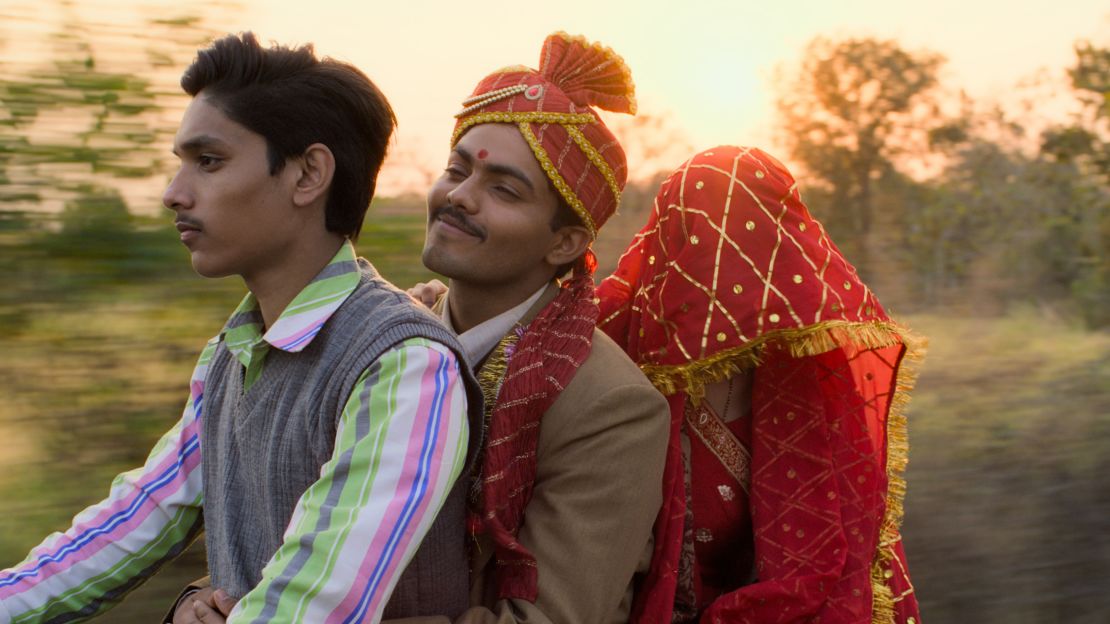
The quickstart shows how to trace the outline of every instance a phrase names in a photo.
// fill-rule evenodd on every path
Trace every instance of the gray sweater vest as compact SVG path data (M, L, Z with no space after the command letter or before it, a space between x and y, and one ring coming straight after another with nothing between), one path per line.
M370 265L360 259L361 283L302 352L292 354L274 348L267 354L262 375L247 392L242 391L243 367L221 341L207 372L201 438L205 492L204 517L208 563L213 586L240 597L260 582L263 567L277 551L297 500L319 477L321 466L331 458L339 420L346 401L360 375L388 349L408 338L423 337L445 345L455 351L467 389L471 433L467 469L480 445L482 399L455 336L436 319L375 273ZM465 501L468 473L461 475L415 556L401 578L386 609L385 618L446 614L453 619L467 607L469 584L466 546Z

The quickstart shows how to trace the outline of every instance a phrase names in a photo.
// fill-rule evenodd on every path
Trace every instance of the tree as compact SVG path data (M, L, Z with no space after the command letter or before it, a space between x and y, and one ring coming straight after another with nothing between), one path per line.
M793 79L787 81L778 102L786 146L790 159L801 166L811 206L833 237L861 269L866 268L868 244L875 220L876 183L894 168L896 155L924 137L922 118L935 118L936 110L933 92L943 57L930 52L910 53L894 41L865 38L837 41L818 37L808 45L801 65Z
M902 239L898 248L904 271L913 277L914 296L931 305L974 299L975 305L1020 302L1071 310L1090 327L1110 326L1110 191L1105 182L1106 171L1098 159L1105 142L1096 117L1078 118L1073 125L1052 128L1043 134L1040 151L1033 150L1024 136L1024 128L999 109L978 112L969 104L959 117L929 132L930 147L946 165L937 175L900 194ZM1092 107L1101 109L1102 95L1097 96ZM1080 62L1095 55L1079 55Z
M1088 41L1082 41L1077 43L1075 47L1077 58L1076 66L1068 70L1074 86L1090 104L1098 111L1099 116L1105 120L1110 118L1110 48L1100 48Z
M1076 63L1068 72L1076 96L1084 105L1084 110L1071 124L1052 127L1043 133L1041 149L1042 153L1060 162L1074 162L1096 174L1110 178L1110 48L1100 48L1089 42L1082 41L1075 44Z
M1100 47L1082 40L1075 45L1076 63L1068 72L1077 97L1085 105L1084 110L1071 124L1051 128L1042 135L1041 158L1053 164L1051 171L1068 175L1069 200L1043 229L1041 253L1052 262L1053 272L1068 288L1086 322L1093 327L1110 326L1110 194L1106 184L1110 179L1110 48Z

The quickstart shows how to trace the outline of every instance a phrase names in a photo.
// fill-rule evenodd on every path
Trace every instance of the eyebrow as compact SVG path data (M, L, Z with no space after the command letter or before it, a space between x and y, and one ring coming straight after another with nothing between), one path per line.
M176 146L171 150L175 154L182 152L193 152L200 151L207 148L222 147L226 145L225 141L209 135L200 135L183 142L180 147Z
M505 175L517 179L526 186L530 192L535 192L535 188L533 183L521 169L510 165L486 162L484 166L489 171L495 174ZM475 159L471 153L461 146L455 146L454 151L469 164L473 163Z

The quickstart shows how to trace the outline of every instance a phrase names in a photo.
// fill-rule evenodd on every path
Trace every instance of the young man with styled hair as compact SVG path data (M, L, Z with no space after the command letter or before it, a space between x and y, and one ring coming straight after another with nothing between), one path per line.
M211 579L235 605L227 621L375 621L380 618L460 611L466 606L465 487L453 487L467 462L468 436L481 430L476 419L482 402L454 335L355 255L354 247L396 119L387 101L366 76L349 64L315 57L312 47L262 47L252 34L224 37L200 52L181 80L192 99L173 144L181 166L163 195L197 272L208 277L240 275L250 291L220 333L205 346L190 381L190 395L181 420L156 444L144 467L117 477L106 500L81 512L67 531L50 536L19 565L0 573L0 622L76 621L103 613L205 531ZM182 617L223 617L211 596L182 602Z

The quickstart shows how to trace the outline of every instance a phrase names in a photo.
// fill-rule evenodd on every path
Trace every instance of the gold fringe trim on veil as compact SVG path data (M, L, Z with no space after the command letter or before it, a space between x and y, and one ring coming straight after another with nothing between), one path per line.
M640 367L650 380L666 397L682 390L696 403L703 397L707 385L726 379L736 373L758 366L765 348L771 343L787 348L793 357L804 357L828 352L843 346L853 345L871 349L916 341L905 328L895 323L886 321L855 322L836 320L828 320L802 328L770 331L742 345L716 353L706 358L678 365L656 365L646 364Z
M906 331L904 337L906 350L901 360L896 380L895 394L892 398L887 420L886 470L888 479L885 514L882 522L876 555L871 568L871 579L873 595L872 624L892 624L895 620L895 605L903 599L906 595L894 596L891 588L887 582L887 574L905 574L903 570L892 570L895 546L901 540L900 529L904 514L904 500L907 485L903 475L908 463L909 449L906 412L916 380L920 364L924 357L927 344L924 339ZM913 593L912 582L907 593Z

